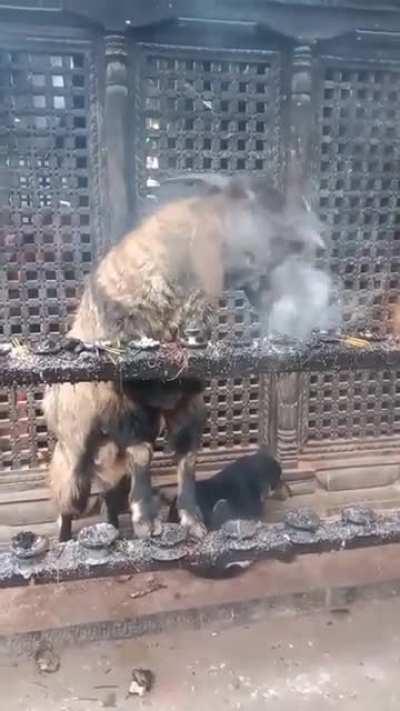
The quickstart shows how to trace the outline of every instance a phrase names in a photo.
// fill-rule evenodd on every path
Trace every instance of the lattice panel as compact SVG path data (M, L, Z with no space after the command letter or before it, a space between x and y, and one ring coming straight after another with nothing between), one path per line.
M209 415L207 425L203 437L203 450L211 449L216 450L223 448L255 446L259 440L260 412L259 404L260 392L260 379L256 376L251 378L239 379L229 379L224 381L212 380L205 394Z
M2 203L0 213L0 338L5 341L15 338L27 341L64 331L79 298L84 278L91 266L94 234L91 183L96 157L90 152L94 146L90 120L93 97L93 70L86 51L37 51L0 49L0 166ZM47 459L48 437L40 405L42 389L0 390L0 453L2 470L43 465Z
M143 52L136 94L139 123L136 145L136 163L139 195L143 197L151 195L161 178L186 171L251 172L274 174L278 181L282 166L281 143L281 70L280 55L276 53L240 57L240 53L180 52Z
M347 438L366 438L400 434L400 371L391 370L383 371L370 371L343 371L335 373L313 373L309 375L307 383L308 397L306 418L307 422L307 441Z
M41 404L43 393L41 388L32 388L28 390L18 388L6 390L0 390L0 467L1 471L7 471L11 469L27 468L46 464L48 457L47 452L49 444L49 438L41 409Z
M400 178L399 169L400 147L400 72L396 70L375 69L367 67L351 69L347 66L324 66L320 98L320 215L327 224L331 242L329 253L330 267L343 281L347 321L355 327L365 325L382 334L390 329L394 306L398 300L400 281Z
M0 50L0 168L10 181L8 208L1 210L0 333L3 338L20 337L24 340L57 333L67 325L69 315L75 307L84 277L90 267L92 256L92 238L89 187L88 114L89 69L85 53L53 53Z
M400 152L400 72L395 69L375 69L370 66L354 66L324 63L319 98L320 137L319 196L320 212L330 238L326 262L339 279L342 286L345 322L351 331L365 326L382 336L391 330L400 287L400 179L398 171ZM366 372L318 373L309 377L303 420L306 424L305 440L355 438L399 434L400 380L397 372Z
M260 322L259 317L256 312L251 309L245 296L241 291L230 293L226 293L224 297L220 300L220 304L217 321L213 338L220 340L250 340L260 335Z

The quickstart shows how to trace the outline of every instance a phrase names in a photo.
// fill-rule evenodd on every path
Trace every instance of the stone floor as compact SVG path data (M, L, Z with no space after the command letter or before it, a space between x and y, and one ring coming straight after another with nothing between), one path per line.
M154 709L158 711L203 711L212 707L215 711L235 709L290 711L336 709L347 711L400 711L400 597L385 600L361 600L348 607L306 613L283 609L272 611L260 622L246 626L225 628L217 625L195 631L176 629L172 632L123 641L104 642L59 650L61 668L53 674L39 673L33 659L22 660L0 655L0 689L4 707L9 711L92 711L103 708L113 708L119 711ZM127 695L133 667L149 668L155 674L155 683L151 692L142 698Z

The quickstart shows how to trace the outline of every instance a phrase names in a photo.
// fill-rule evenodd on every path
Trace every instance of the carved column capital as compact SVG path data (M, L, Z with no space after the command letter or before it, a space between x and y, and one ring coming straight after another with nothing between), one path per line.
M107 60L110 57L119 57L126 61L128 56L128 52L127 39L125 34L119 33L111 33L105 35L105 55Z
M127 68L128 54L128 49L126 37L121 34L110 34L105 36L106 81L106 87L109 88L113 86L123 87L128 94L128 72Z

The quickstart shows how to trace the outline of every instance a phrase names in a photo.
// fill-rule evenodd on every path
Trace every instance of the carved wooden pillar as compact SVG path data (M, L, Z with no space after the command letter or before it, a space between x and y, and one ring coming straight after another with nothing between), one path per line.
M312 158L312 138L314 131L314 123L312 93L312 51L310 45L302 45L294 48L292 59L292 66L290 106L289 168L289 178L299 183L300 189L311 197L312 187L310 183L310 178Z
M293 185L310 200L312 199L312 189L309 181L312 150L313 123L312 84L312 54L310 46L306 45L294 47L292 59L292 67L290 101L290 122L288 176L289 183ZM301 375L296 373L291 374L283 373L277 377L276 396L277 429L276 438L278 456L284 468L292 470L297 468L300 443L299 439L301 410L300 405L300 389Z
M106 68L104 126L106 175L107 181L109 220L109 234L106 238L108 244L115 242L129 229L130 215L129 162L130 148L128 144L129 140L129 104L128 71L127 63L128 59L127 43L124 34L109 34L105 39Z
M299 445L298 441L299 395L299 378L297 373L289 374L285 373L278 376L277 383L277 455L284 469L291 469L296 468L297 464L298 451Z

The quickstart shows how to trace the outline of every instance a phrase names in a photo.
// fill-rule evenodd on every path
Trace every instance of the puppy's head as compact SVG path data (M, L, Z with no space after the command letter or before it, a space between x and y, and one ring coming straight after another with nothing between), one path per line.
M257 455L259 463L258 469L262 491L262 499L265 500L270 494L274 499L283 500L292 495L289 486L282 479L282 471L280 463L270 454L266 448L261 448Z

